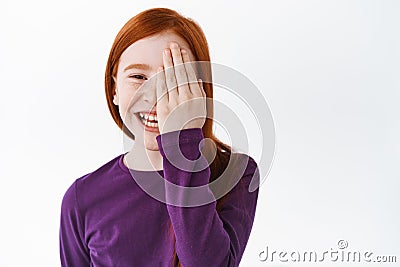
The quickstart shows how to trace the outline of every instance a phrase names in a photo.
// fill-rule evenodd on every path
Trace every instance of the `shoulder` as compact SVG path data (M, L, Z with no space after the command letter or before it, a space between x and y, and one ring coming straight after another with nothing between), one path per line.
M72 185L71 184L65 193L62 200L62 212L69 212L74 209L76 208L76 180L75 180Z
M241 182L250 183L252 178L257 179L259 179L259 172L258 165L254 158L247 154L238 152L232 152L231 157L229 165L233 172L237 173L237 174L241 175Z
M250 156L244 153L234 152L230 154L230 157L228 163L225 169L221 175L214 180L213 184L209 184L211 188L217 196L218 198L226 194L230 195L229 198L235 198L239 195L257 195L258 191L260 177L257 162Z
M122 154L110 160L95 170L82 176L78 178L77 178L75 182L77 187L80 188L84 186L90 186L94 183L98 184L98 182L100 182L105 179L109 180L110 176L119 175L117 174L123 172L123 171L120 166L123 154Z
M101 191L101 187L105 187L111 182L113 178L124 173L120 165L123 154L122 154L110 160L95 170L79 177L72 183L66 191L63 197L62 204L63 208L72 208L76 206L78 202L82 202L82 198L90 197Z

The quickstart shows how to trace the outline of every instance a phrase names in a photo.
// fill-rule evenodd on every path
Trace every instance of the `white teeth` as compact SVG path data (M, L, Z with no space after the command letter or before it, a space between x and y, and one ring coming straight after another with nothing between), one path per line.
M146 122L145 121L145 125L149 127L152 127L157 128L158 127L158 123Z
M158 124L157 117L156 115L146 114L148 113L141 113L140 111L139 116L141 119L141 120L146 126L151 127L158 128Z
M153 121L157 122L158 120L157 115L154 115L146 113L141 113L140 111L139 115L142 119L147 120Z

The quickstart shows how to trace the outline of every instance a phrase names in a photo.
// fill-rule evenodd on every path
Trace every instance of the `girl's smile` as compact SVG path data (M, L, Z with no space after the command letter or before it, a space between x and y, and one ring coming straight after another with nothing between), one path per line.
M157 116L155 112L147 113L149 112L139 112L135 114L138 119L141 123L144 128L144 130L151 132L158 132L159 134L158 124L158 120Z

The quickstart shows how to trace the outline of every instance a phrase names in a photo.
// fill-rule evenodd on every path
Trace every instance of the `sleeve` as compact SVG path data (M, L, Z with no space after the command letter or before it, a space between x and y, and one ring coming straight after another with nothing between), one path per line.
M61 208L61 218L59 235L60 247L60 254L61 266L66 267L88 267L90 264L90 259L88 249L84 241L84 230L81 215L78 208L76 191L77 181L75 181L66 192L63 198Z
M227 194L222 210L218 213L215 200L205 205L188 207L167 204L167 208L176 237L176 249L179 260L184 267L189 266L193 267L200 266L238 266L249 238L254 219L258 195L258 188L250 194L248 187L253 176L259 180L256 162L249 157L249 162L247 170L236 186ZM165 133L157 136L158 145L163 158L164 178L170 182L184 187L195 187L208 184L210 176L210 167L200 170L194 163L191 167L189 162L182 164L183 168L178 168L173 163L178 160L181 152L188 160L202 159L196 163L202 165L206 160L200 152L199 146L204 138L201 128L193 128L179 131ZM186 190L174 191L173 196L171 190L166 190L166 199L168 204L170 199L179 199L187 201L196 195ZM190 171L190 167L194 170L198 169L201 171ZM211 190L208 188L209 193L212 194Z

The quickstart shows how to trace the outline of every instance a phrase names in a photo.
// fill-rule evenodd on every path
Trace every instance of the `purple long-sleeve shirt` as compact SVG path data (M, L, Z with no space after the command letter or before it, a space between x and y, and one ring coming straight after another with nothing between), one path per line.
M180 261L183 267L210 266L238 266L247 243L253 223L258 195L258 189L249 193L249 185L253 178L259 184L259 174L256 162L250 157L244 154L234 153L245 164L237 183L228 193L221 210L217 212L215 200L204 205L187 207L170 204L177 201L182 204L193 203L195 195L183 190L174 191L163 188L164 202L153 197L142 189L141 177L154 181L157 176L177 185L188 187L196 187L209 184L210 170L208 166L201 170L197 167L206 161L199 151L199 144L204 138L200 127L174 132L169 132L156 137L163 160L163 171L141 171L128 169L123 162L124 153L113 159L96 170L77 179L66 192L62 201L60 232L60 254L62 266L78 267L99 266L105 267L118 266L122 267L141 266L173 266L173 252L175 247ZM176 149L178 145L184 156L193 162L177 167L176 162L179 157ZM176 239L175 243L170 227L171 223ZM146 188L151 188L153 182ZM180 133L178 140L176 133Z

